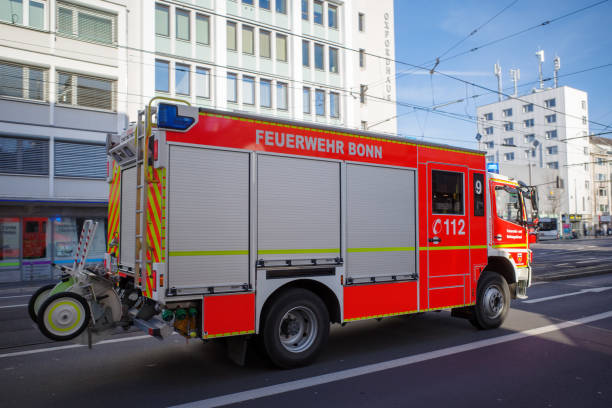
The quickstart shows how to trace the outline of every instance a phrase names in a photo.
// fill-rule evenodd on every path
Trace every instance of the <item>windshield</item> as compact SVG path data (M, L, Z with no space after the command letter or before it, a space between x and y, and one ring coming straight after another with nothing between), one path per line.
M558 229L557 224L557 220L555 219L551 219L547 220L542 220L539 225L540 225L540 230L543 231L551 231L556 230Z
M497 216L507 221L520 224L523 220L520 201L519 198L520 196L517 188L509 186L495 186L495 192L496 208Z

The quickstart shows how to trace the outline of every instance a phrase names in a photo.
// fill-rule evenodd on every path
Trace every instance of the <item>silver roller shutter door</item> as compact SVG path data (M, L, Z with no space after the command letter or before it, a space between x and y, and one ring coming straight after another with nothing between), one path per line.
M180 146L171 146L168 178L169 200L169 228L168 232L169 258L168 273L169 287L184 288L203 288L217 286L230 286L247 284L249 280L249 173L250 159L248 153L224 151Z
M334 258L340 256L340 164L336 162L264 155L259 155L257 164L258 178L258 259L269 260L310 259Z
M121 178L121 187L120 238L120 265L134 268L135 258L135 238L136 216L136 194L137 168L133 167L122 171Z
M349 164L347 170L347 277L355 279L376 277L378 281L393 276L398 278L413 274L416 270L415 174L413 170Z

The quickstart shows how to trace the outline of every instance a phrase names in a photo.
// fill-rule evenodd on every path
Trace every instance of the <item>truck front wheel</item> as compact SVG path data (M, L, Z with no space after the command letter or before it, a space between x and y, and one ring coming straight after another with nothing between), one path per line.
M474 307L474 312L470 322L479 329L490 329L499 327L506 318L510 305L510 293L507 282L500 274L493 272L486 272L481 278L478 285L476 305Z
M261 333L263 337L263 345L267 355L274 364L282 368L290 368L309 364L318 356L328 337L330 324L328 311L323 301L312 292L304 289L296 288L287 291L275 299L268 309L263 321L263 327Z

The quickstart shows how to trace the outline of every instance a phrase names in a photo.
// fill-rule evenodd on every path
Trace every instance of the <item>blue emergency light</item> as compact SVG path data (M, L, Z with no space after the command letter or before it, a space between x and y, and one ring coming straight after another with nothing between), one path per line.
M186 130L193 124L195 120L193 117L183 116L178 116L178 109L177 105L168 104L160 103L157 108L157 125L159 128L163 128L179 130Z

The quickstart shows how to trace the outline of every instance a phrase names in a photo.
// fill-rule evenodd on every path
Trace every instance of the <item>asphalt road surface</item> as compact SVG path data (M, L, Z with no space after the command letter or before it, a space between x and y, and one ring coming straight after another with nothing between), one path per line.
M578 273L582 275L606 272L612 273L612 237L603 237L593 239L541 241L531 246L534 258L533 269L535 280L544 280L561 279Z
M92 349L61 343L49 343L33 329L23 305L28 300L14 290L0 290L0 382L2 389L1 407L59 406L66 407L158 407L182 405L197 407L231 404L256 407L328 407L410 407L426 406L481 407L612 407L612 273L589 277L539 283L530 288L528 301L514 301L506 322L499 330L477 331L465 320L452 318L448 312L431 313L352 323L344 327L334 326L324 353L312 366L291 370L277 370L253 350L249 350L246 367L237 367L226 358L221 344L186 341L177 334L162 342L136 332L118 333Z

